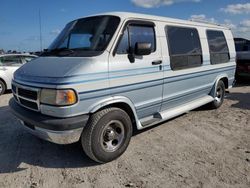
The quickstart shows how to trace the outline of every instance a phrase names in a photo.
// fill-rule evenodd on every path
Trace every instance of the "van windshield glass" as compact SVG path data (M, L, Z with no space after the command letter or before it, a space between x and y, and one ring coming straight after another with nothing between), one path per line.
M43 56L77 56L81 57L96 56L101 54L105 50L114 34L118 26L120 21L119 17L111 16L96 16L94 17L90 17L77 20L73 21L66 25L66 26L56 39L42 55Z

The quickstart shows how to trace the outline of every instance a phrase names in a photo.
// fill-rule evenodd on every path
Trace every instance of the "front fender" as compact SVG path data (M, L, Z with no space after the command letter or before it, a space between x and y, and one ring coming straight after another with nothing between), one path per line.
M98 102L94 104L90 107L90 113L94 113L98 111L100 109L106 106L113 105L111 104L123 103L127 104L131 109L134 115L137 128L140 129L142 129L142 126L139 120L137 115L136 110L133 103L129 98L122 96L113 96Z

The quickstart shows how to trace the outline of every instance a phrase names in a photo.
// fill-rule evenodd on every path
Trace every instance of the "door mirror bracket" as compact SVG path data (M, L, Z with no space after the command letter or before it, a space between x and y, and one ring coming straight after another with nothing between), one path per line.
M135 56L139 56L150 55L151 53L151 48L152 44L150 43L141 43L137 42L134 47L135 48L131 48L131 46L128 51L128 58L130 62L130 63L134 63L135 61Z
M141 42L137 42L135 45L135 55L143 56L144 55L150 55L151 53L151 49L152 45L151 43Z

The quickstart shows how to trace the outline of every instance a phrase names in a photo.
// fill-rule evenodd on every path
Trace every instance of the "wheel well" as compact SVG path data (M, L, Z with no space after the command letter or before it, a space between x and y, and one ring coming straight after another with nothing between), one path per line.
M105 106L98 110L98 111L106 108L113 107L119 108L123 110L128 114L131 119L132 125L133 125L133 129L137 129L136 123L135 116L132 109L131 108L128 104L121 102L117 103L116 103Z
M224 83L226 89L228 89L228 78L226 77L219 79L222 80Z
M4 84L7 90L7 85L5 81L1 78L0 77L0 82L1 80Z

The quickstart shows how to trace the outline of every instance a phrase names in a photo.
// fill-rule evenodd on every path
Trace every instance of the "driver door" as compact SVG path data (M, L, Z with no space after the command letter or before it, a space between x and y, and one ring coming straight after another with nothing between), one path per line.
M130 21L125 24L122 34L116 46L115 52L110 54L109 61L109 70L110 90L112 96L123 96L131 100L137 111L138 118L144 118L159 112L162 102L163 80L163 73L160 43L157 37L157 30L155 24L152 22ZM151 53L148 55L143 55L139 56L134 54L136 43L144 43L151 44Z

